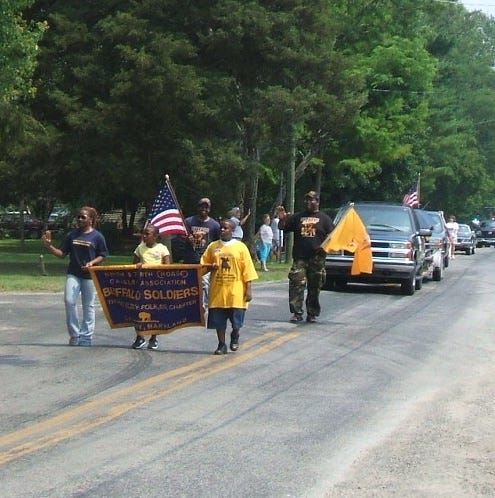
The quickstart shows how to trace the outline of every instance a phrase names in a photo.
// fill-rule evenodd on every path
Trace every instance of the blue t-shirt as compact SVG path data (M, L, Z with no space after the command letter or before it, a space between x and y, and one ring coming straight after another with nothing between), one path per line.
M108 251L105 239L102 233L96 230L87 233L83 233L78 230L74 230L67 234L62 243L60 248L65 255L69 255L69 263L67 273L75 276L79 278L91 279L90 273L86 270L81 269L89 262L99 256L107 257Z
M185 219L185 224L193 238L192 244L188 239L184 247L183 262L189 264L199 264L201 257L210 243L220 239L220 224L211 217L204 221L195 215Z

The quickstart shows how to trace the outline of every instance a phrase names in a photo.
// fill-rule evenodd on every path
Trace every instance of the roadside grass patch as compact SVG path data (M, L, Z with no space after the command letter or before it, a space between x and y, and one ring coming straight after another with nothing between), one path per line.
M0 240L0 292L63 292L68 258L61 259L47 253L40 240L26 240L22 243L16 239ZM287 279L290 264L273 262L266 264L271 271L267 272L259 271L258 264L256 266L259 278L256 282L282 281ZM131 264L132 258L132 249L128 254L111 255L105 259L104 265L118 265Z

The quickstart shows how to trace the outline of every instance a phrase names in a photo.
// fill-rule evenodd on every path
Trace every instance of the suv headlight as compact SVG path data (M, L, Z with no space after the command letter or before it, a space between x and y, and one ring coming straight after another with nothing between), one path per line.
M412 259L413 252L412 249L412 244L409 242L390 242L389 245L389 258L399 258Z

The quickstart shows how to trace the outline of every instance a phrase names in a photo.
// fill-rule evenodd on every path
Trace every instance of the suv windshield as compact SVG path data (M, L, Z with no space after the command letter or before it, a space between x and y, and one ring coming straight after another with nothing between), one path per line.
M432 235L435 236L439 236L443 235L444 231L444 224L442 218L440 214L436 212L425 212L424 214L427 216L431 224L426 228L431 228L432 230Z
M480 226L484 229L495 229L495 220L490 220L486 221L483 221Z
M458 231L458 235L461 234L470 235L471 233L471 229L468 225L460 224L459 227Z
M380 205L375 204L371 205L360 204L354 206L356 210L365 224L368 231L400 231L409 232L414 231L412 222L408 208L400 206ZM347 205L346 209L341 211L336 218L337 223L349 208Z

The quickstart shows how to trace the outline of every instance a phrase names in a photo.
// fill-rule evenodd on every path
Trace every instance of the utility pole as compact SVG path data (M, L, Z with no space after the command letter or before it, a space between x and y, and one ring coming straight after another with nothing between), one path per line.
M292 121L290 124L290 150L288 166L287 183L287 191L288 211L292 214L294 213L295 205L295 174L296 152L296 129L295 125ZM284 235L285 239L285 243L286 263L292 263L293 233L287 231Z

